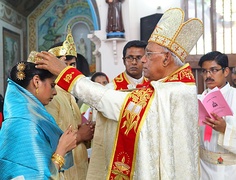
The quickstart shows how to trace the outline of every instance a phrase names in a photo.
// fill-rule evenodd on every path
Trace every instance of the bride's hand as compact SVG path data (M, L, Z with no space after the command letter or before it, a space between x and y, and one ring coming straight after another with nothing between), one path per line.
M59 140L56 152L54 153L57 153L63 156L69 151L75 148L77 144L77 130L73 130L71 125L67 129L62 135Z

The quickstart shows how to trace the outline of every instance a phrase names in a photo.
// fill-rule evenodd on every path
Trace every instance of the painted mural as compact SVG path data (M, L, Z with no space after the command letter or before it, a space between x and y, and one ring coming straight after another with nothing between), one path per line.
M51 46L57 43L65 40L66 35L67 31L67 27L70 26L72 31L72 35L73 35L77 50L77 52L83 55L87 60L90 66L91 73L95 71L95 58L92 54L95 48L94 44L87 38L87 34L90 34L93 30L100 30L97 9L95 1L87 0L56 0L52 3L51 3L42 15L38 19L37 23L38 45L38 50L40 51L44 50L48 50Z
M6 88L8 75L11 69L17 62L22 61L20 51L21 53L21 45L20 38L20 34L17 33L5 28L3 28L3 46L4 44L3 52L3 56L4 74L4 88Z

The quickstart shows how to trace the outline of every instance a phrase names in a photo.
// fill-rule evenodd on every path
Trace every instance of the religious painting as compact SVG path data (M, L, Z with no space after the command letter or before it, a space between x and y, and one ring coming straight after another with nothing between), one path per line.
M7 80L9 72L14 65L18 62L21 61L21 51L20 34L17 33L10 30L6 28L3 28L3 57L4 75L4 88L6 91Z
M95 45L87 37L87 35L94 31L99 29L99 22L97 19L97 13L95 10L93 1L82 0L78 1L74 0L69 0L65 3L64 1L54 1L47 6L47 10L38 17L37 22L37 33L38 37L37 46L38 51L47 50L56 43L64 41L66 37L67 33L67 28L70 27L72 31L72 33L76 46L77 52L85 57L88 62L91 74L95 71L95 58L92 53L95 49Z

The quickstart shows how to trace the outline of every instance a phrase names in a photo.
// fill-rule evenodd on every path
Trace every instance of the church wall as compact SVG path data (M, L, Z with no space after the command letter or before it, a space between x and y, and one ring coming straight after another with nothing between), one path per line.
M15 64L20 61L24 60L25 56L24 55L27 47L25 45L27 41L26 34L26 18L21 15L2 2L0 2L0 94L4 95L5 94L6 82L9 69Z
M97 0L98 6L101 22L101 30L94 33L101 41L101 46L99 50L101 54L101 66L96 71L103 71L108 75L110 79L112 79L121 72L124 71L124 67L122 58L122 54L123 48L128 41L133 40L140 40L140 18L142 17L151 15L155 13L162 13L166 10L172 7L180 7L180 0L178 1L173 0L169 0L168 3L162 1L152 0L125 0L122 4L122 9L125 32L125 38L120 40L121 39L115 40L106 40L106 34L107 12L108 6L105 2L105 0Z

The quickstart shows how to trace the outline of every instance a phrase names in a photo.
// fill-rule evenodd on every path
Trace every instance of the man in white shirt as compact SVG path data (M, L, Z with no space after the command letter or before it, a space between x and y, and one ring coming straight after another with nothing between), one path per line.
M225 99L231 108L233 112L233 116L221 117L214 113L212 114L213 118L208 117L207 116L203 122L204 125L200 127L200 134L201 142L200 140L201 178L203 180L232 180L236 179L236 99L236 89L230 86L230 85L227 81L227 77L230 72L228 65L228 59L227 55L217 51L207 53L200 58L199 65L202 69L202 75L207 87L200 97L202 100L206 94L210 91L216 87L218 87L222 93Z

